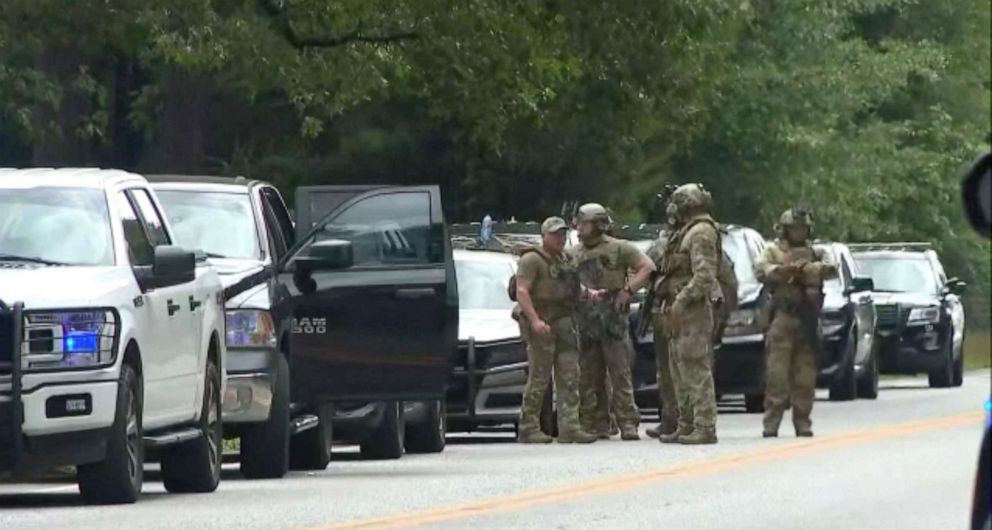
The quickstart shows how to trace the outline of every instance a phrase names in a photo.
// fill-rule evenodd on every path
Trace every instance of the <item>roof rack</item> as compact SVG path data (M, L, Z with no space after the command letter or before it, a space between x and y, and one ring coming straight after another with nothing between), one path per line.
M877 242L873 243L848 243L847 246L852 251L927 251L933 249L933 245L928 242Z

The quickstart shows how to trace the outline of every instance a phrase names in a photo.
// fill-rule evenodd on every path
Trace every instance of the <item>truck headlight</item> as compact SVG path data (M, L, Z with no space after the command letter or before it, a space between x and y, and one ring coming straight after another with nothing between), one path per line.
M24 334L22 345L22 366L24 370L71 368L91 368L112 365L116 358L116 343L118 327L118 318L113 310L98 309L87 311L55 312L30 312L25 315Z
M841 332L847 323L846 315L842 312L828 312L821 315L821 328L823 336L832 336Z
M226 337L227 347L275 347L277 343L274 323L269 311L263 310L228 310L226 316L227 328Z
M911 310L908 317L908 323L911 325L930 324L937 323L940 318L940 308L936 307L918 307Z
M763 332L759 324L758 317L758 310L754 308L748 308L746 309L738 309L732 312L728 318L724 332L724 336L741 336L759 334Z

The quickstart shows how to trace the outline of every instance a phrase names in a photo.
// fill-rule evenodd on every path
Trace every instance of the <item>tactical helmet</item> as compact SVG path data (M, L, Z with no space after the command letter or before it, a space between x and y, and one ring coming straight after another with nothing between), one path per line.
M813 232L813 218L811 212L803 208L791 208L782 213L776 227L777 231L783 234L787 227L801 225L807 227L811 237Z
M712 195L700 184L685 184L676 188L672 193L671 200L679 214L684 214L691 211L710 211L712 207Z
M610 216L606 208L600 204L596 203L588 203L579 207L576 217L577 222L592 221L598 221L608 225L611 221Z
M813 226L813 220L811 212L805 209L799 208L792 208L784 211L779 220L779 226L783 228L794 225L804 225L808 227L812 230Z

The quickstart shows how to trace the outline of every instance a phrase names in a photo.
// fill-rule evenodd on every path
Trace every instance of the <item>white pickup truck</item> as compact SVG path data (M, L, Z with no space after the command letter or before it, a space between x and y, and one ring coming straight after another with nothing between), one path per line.
M153 447L160 456L165 487L172 492L207 492L215 490L220 478L222 438L220 416L225 380L224 300L218 275L191 253L173 245L171 230L157 199L143 177L120 171L89 169L0 169L0 478L29 475L60 466L76 466L80 492L86 501L98 503L133 503L141 492L145 451Z

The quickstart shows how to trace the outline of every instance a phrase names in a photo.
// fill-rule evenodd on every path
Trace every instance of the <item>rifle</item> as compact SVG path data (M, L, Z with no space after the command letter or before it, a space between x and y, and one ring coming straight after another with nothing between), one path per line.
M657 295L655 286L659 284L659 279L661 275L657 270L651 274L649 281L649 287L645 297L638 310L637 323L634 332L634 338L638 339L645 336L648 328L651 324L654 302Z
M808 292L808 288L801 279L794 276L789 282L797 287L801 294L801 302L798 307L797 315L800 320L803 331L807 341L817 358L822 357L822 343L819 330L819 315L822 304L823 297L821 288L820 295L818 300L812 300Z

